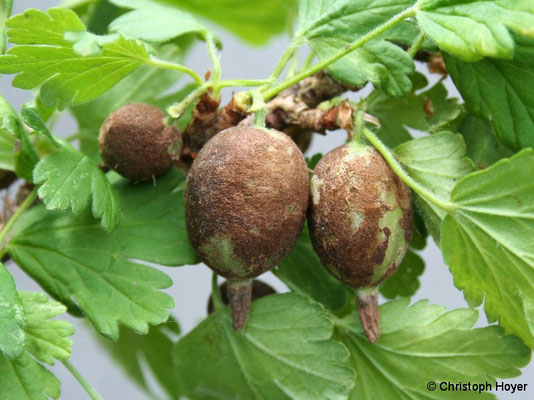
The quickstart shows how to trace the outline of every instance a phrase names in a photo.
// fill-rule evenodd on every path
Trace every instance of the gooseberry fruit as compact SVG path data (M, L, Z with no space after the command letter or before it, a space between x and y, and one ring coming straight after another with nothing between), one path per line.
M126 178L136 181L146 180L165 173L172 167L179 157L182 143L180 134L176 128L165 124L166 114L158 108L152 105L143 103L126 104L110 114L101 127L98 141L100 153L105 164Z
M413 221L410 190L393 171L377 150L370 146L362 143L351 142L335 149L324 156L315 167L311 180L311 195L309 221L309 228L313 246L323 264L332 275L356 289L360 319L369 341L374 342L379 338L378 285L396 271L408 249L412 234Z
M228 291L234 329L239 330L245 326L250 304L252 279L272 268L290 252L295 243L304 223L308 204L309 180L307 167L302 153L297 146L286 134L274 130L243 126L229 128L211 138L198 153L188 174L185 194L186 226L191 243L204 263L220 275L229 280Z

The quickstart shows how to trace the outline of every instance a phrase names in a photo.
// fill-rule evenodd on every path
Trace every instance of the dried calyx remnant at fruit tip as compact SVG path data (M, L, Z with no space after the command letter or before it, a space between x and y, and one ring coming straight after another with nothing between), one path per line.
M99 136L99 147L102 158L107 166L128 179L138 181L152 178L167 171L172 167L179 157L182 145L181 136L176 128L165 124L166 114L157 107L142 103L136 103L123 106L108 116L101 128Z
M276 290L268 284L260 280L252 280L252 288L251 301L276 293ZM229 281L224 281L219 287L219 292L222 301L225 305L229 304L229 300L228 287ZM207 309L209 314L213 313L214 309L213 300L211 295L208 301Z
M313 245L322 262L332 275L356 289L360 316L366 335L371 342L377 341L379 334L378 285L395 272L407 252L411 239L413 224L410 190L397 176L378 152L372 147L361 143L351 142L335 149L321 159L313 172L310 189L311 199L309 227Z
M208 141L194 161L188 175L185 195L186 223L190 241L202 260L213 270L229 280L229 292L234 328L239 329L243 327L248 313L247 298L250 304L251 279L274 267L292 248L302 228L305 219L308 202L309 184L307 167L301 151L287 135L277 131L252 127L232 127L218 134Z

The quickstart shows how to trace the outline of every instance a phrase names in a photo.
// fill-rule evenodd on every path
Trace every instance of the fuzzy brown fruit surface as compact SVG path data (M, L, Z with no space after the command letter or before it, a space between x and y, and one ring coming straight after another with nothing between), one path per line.
M396 175L382 157L373 147L364 144L350 143L335 149L323 157L316 166L311 181L311 197L310 230L313 246L324 264L333 275L354 288L376 286L396 270L408 249L412 233L412 215L410 190Z
M348 143L331 151L321 159L315 168L311 181L311 198L309 226L313 246L323 264L332 275L356 289L361 319L370 340L375 341L379 336L378 321L377 285L397 270L408 249L412 234L413 224L410 190L397 176L378 152L373 147L360 143Z
M305 219L308 202L309 183L307 167L301 152L293 141L285 134L277 131L250 127L232 127L216 135L202 148L194 162L188 176L185 197L187 229L191 243L203 261L220 275L228 279L245 279L255 277L272 268L290 252L302 228Z
M182 143L180 134L176 128L165 124L166 114L157 107L142 103L136 103L123 106L108 116L101 128L99 136L99 147L102 158L106 165L128 179L138 181L152 178L168 171L178 159Z

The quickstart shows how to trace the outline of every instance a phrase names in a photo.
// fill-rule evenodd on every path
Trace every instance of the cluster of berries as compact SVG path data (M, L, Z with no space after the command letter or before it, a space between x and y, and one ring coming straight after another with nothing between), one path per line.
M364 143L352 141L333 150L322 158L310 174L302 152L289 136L276 130L253 127L238 126L224 130L210 139L197 155L188 174L185 198L187 230L191 243L204 263L228 281L225 290L231 309L234 329L239 330L245 326L252 297L253 279L276 266L292 250L307 218L312 244L322 263L333 276L356 289L360 318L368 339L373 342L379 338L378 286L398 268L409 246L413 225L410 190L397 176L374 148ZM150 105L133 104L124 106L110 115L103 125L99 137L100 151L105 164L131 180L149 179L166 171L175 164L181 150L181 136L177 129L166 124L164 112Z

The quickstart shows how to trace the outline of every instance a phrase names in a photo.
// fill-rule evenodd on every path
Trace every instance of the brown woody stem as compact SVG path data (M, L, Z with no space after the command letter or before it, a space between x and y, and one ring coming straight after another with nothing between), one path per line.
M372 287L370 288L364 288L356 290L356 295L358 307L358 311L364 332L369 342L374 343L377 341L380 335L380 315L378 303L378 287Z
M227 293L230 305L233 328L234 330L239 331L245 327L248 317L252 296L252 279L246 279L244 280L232 280L228 281Z
M321 103L338 96L347 91L359 89L334 80L326 71L320 71L314 75L306 78L278 95L265 105L267 113L265 120L267 127L279 130L298 127L302 132L311 131L322 133L327 129L350 129L352 122L352 106L347 102L342 102L328 110L323 110L315 108ZM181 158L182 162L189 165L206 142L218 132L241 123L245 125L253 125L255 119L249 113L246 105L241 102L238 94L225 106L219 109L219 99L213 98L208 90L200 98L193 112L193 119L183 133L184 145Z

